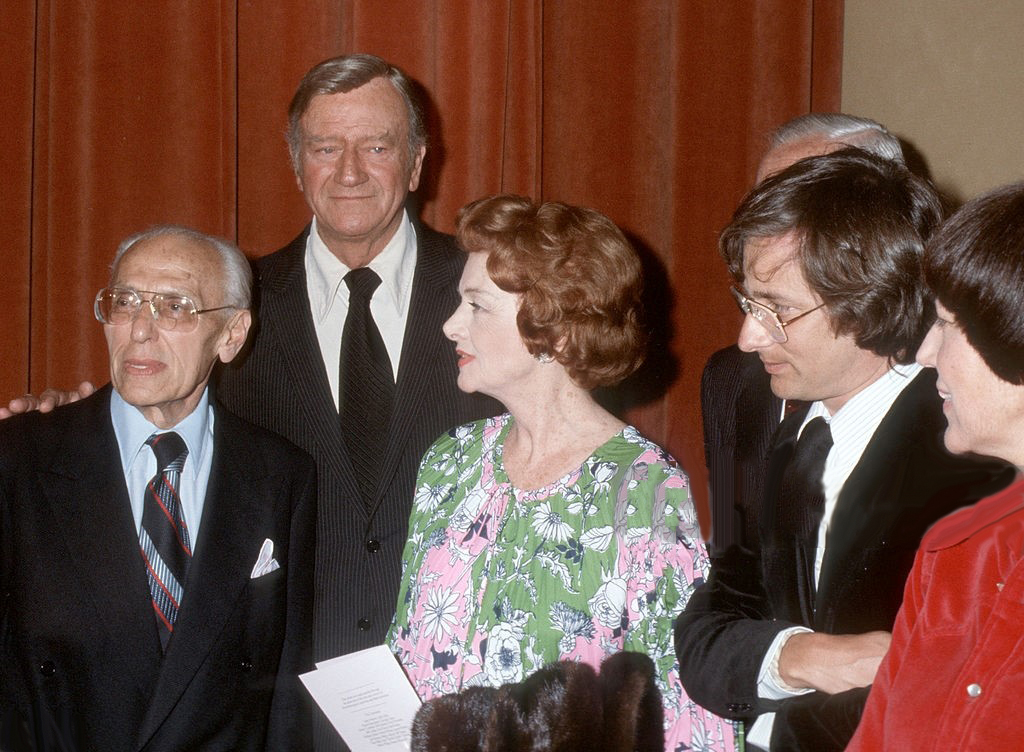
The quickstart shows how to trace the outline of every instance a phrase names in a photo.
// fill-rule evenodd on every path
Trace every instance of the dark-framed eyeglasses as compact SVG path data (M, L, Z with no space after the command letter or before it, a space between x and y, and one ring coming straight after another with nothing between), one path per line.
M778 314L765 304L747 297L741 290L731 286L730 290L740 309L745 315L749 315L766 330L774 342L784 345L788 340L787 327L795 322L824 307L824 303L783 321Z
M198 309L192 300L187 296L126 288L115 287L102 289L97 293L94 303L94 315L99 322L108 325L118 326L130 323L139 312L143 304L147 304L157 327L169 331L189 332L196 328L201 314L238 307L229 305L203 309Z

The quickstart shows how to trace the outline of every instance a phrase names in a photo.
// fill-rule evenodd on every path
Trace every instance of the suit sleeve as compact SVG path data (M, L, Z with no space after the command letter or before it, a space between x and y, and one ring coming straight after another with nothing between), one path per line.
M273 700L271 704L266 746L266 750L312 750L312 701L297 675L312 669L312 636L314 585L314 560L316 517L316 477L313 463L304 457L292 486L290 524L287 568L287 621Z
M682 683L691 698L714 713L733 719L749 719L758 714L776 710L778 702L757 698L757 680L762 662L776 634L797 624L771 619L761 577L761 564L757 554L735 545L713 559L709 580L694 592L685 610L677 619L674 636Z
M757 681L763 659L778 633L797 624L773 619L767 608L760 575L761 568L758 556L737 546L713 560L711 578L697 590L676 623L675 642L683 686L695 701L715 713L728 718L751 721L759 714L775 712L771 748L791 751L824 752L843 749L856 728L868 693L868 689L857 689L834 695L816 692L775 701L758 697Z

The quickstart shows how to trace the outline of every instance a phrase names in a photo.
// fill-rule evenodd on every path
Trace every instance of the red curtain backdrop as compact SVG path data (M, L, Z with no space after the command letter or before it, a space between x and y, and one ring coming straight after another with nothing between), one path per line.
M310 217L290 171L283 137L287 104L302 73L325 57L356 51L375 53L399 65L419 82L427 95L430 139L425 176L418 197L422 218L438 229L451 231L457 207L481 195L507 191L595 207L609 215L638 245L651 272L650 301L665 339L660 359L613 401L648 435L674 452L690 473L705 525L705 481L698 398L699 374L709 353L733 341L741 319L726 291L727 274L716 253L716 236L752 180L768 131L793 115L839 108L843 6L841 0L487 0L192 1L132 4L113 0L14 0L0 4L0 41L6 57L0 75L6 105L0 110L1 230L4 241L0 294L6 306L0 321L0 399L49 386L69 387L84 378L107 381L102 329L91 319L91 298L104 283L113 249L124 236L158 222L182 223L234 239L253 257L273 251L296 235Z

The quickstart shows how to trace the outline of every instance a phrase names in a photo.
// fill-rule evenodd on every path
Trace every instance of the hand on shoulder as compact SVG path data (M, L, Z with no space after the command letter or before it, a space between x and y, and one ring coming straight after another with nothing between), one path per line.
M94 393L96 388L90 381L82 381L74 391L64 391L53 389L46 389L39 395L26 394L11 400L6 407L0 406L0 419L36 410L43 413L49 412L57 407L75 402Z

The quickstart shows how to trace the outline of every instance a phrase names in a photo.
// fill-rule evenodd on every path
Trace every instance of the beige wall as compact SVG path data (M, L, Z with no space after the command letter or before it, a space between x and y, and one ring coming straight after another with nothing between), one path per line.
M844 111L875 118L919 150L939 187L957 198L966 199L1001 184L1024 179L1024 0L845 0L842 106Z

